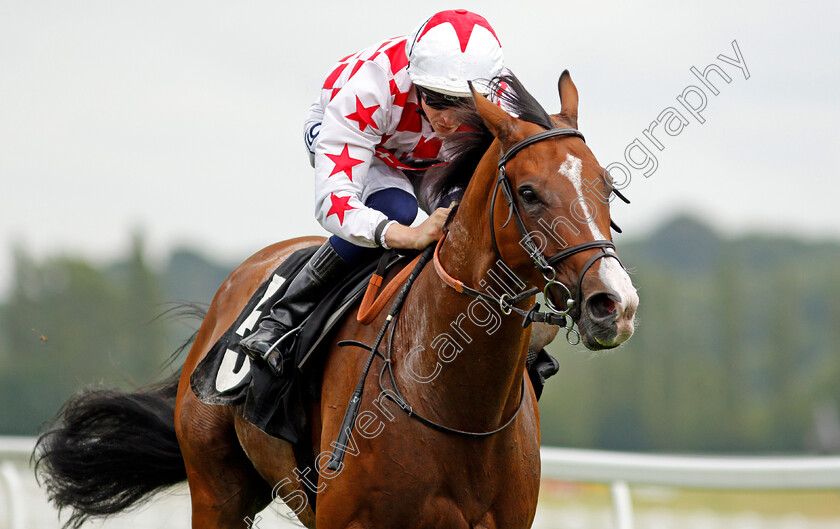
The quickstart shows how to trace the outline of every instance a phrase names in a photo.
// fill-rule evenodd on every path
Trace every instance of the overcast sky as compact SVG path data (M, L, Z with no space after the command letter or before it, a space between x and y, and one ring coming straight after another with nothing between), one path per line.
M840 40L835 2L614 2L516 1L411 2L154 0L144 2L8 0L0 4L0 174L3 198L0 213L0 292L11 278L11 249L16 243L38 258L67 252L103 260L125 253L133 229L144 233L153 256L161 257L174 245L185 244L230 261L239 260L275 240L323 232L313 218L312 177L301 139L302 118L335 60L385 37L405 34L437 10L462 7L481 13L493 24L504 46L506 62L550 112L560 110L555 86L560 72L568 67L581 95L579 126L600 163L625 162L625 148L637 138L655 153L658 166L650 178L635 169L624 192L634 204L613 206L613 216L628 236L645 233L679 211L694 212L728 235L760 230L840 241L840 179L836 157L840 149ZM719 95L708 94L702 125L676 101L686 88L703 85L688 69L715 63L732 78L729 85L712 73ZM679 110L689 121L676 137L657 132L663 151L655 150L642 133L668 106ZM720 54L736 59L735 39L750 75L718 58Z

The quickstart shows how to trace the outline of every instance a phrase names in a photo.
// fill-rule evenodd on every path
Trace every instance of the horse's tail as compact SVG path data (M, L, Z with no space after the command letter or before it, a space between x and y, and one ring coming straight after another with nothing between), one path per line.
M185 480L187 475L176 435L174 422L175 402L180 376L176 373L166 380L133 392L124 392L114 389L93 389L84 391L70 398L58 413L55 427L40 436L33 454L36 474L40 483L46 487L49 498L61 510L70 506L72 513L64 527L77 528L91 517L103 517L123 511L148 499L157 491ZM181 304L170 311L177 317L202 317L205 312L195 305ZM194 333L171 357L169 364L196 338Z
M186 472L174 428L174 405L179 378L174 377L144 390L128 393L110 389L89 390L73 396L59 412L60 424L40 437L35 450L36 474L46 489L51 500L60 510L70 506L73 512L64 527L78 528L89 518L115 514L150 497L156 491L186 479Z
M130 393L109 389L88 390L72 397L59 412L60 423L53 429L41 435L35 448L35 471L52 501L60 510L70 506L73 512L64 527L79 528L88 518L115 514L150 497L156 491L187 479L187 475L175 431L175 394L178 388L178 376L173 377L156 385Z

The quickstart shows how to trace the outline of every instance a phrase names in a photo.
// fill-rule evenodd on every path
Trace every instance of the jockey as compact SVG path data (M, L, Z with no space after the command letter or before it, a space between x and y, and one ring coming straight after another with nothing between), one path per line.
M438 12L420 25L411 35L387 39L341 60L329 74L305 122L304 138L315 173L315 212L318 222L333 235L318 249L256 329L240 342L249 355L265 360L275 372L281 373L301 322L327 292L352 269L373 259L380 252L379 248L422 249L440 239L449 208L424 206L431 215L417 227L411 227L419 208L413 181L423 199L428 188L422 178L424 170L446 162L442 141L460 128L454 107L471 95L468 80L480 93L489 93L488 81L503 72L502 46L489 23L477 14L461 9Z

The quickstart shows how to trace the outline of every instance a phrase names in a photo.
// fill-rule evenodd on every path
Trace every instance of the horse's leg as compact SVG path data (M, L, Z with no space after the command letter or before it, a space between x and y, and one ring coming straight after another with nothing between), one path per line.
M291 443L269 435L249 423L242 416L237 416L235 424L240 443L248 457L265 481L269 483L275 512L293 520L294 516L309 529L315 529L315 513L308 501L303 482L305 481L313 488L317 487L318 475L309 476L298 463Z
M262 250L240 265L223 283L207 313L182 371L175 411L175 426L189 481L193 511L193 528L246 527L246 517L252 518L273 499L272 492L275 477L271 473L265 474L271 479L263 478L248 458L240 443L235 422L240 412L236 407L205 405L193 393L190 384L191 374L213 345L235 321L254 291L288 255L301 248L322 243L324 239L319 237L308 237L282 242ZM261 462L260 468L294 468L294 459L290 458L291 463Z
M271 501L271 489L254 468L239 444L234 425L236 409L232 407L207 405L202 402L189 390L184 396L176 416L176 427L187 473L192 507L192 528L197 529L224 529L249 526L245 518L251 518Z

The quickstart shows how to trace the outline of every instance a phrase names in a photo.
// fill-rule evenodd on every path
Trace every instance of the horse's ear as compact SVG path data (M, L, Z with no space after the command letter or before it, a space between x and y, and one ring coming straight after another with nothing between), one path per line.
M501 140L503 136L507 136L510 132L513 118L498 106L476 91L472 84L473 83L469 83L477 111L493 135Z
M564 70L559 79L558 84L558 89L561 101L561 116L567 119L575 129L577 128L578 110L578 92L572 80L568 70Z

